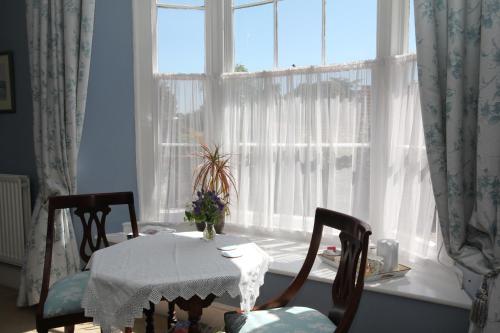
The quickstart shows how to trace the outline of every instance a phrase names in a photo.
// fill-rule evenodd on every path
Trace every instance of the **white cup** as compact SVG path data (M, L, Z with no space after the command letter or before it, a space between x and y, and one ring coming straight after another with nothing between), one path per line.
M384 263L382 269L382 273L394 271L398 268L398 242L393 239L382 239L377 242L377 256L383 257Z

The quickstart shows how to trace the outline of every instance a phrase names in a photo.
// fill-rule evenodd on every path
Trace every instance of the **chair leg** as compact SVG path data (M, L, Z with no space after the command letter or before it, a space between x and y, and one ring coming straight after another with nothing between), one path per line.
M168 313L167 328L170 329L173 324L174 326L177 322L177 320L175 310L175 303L173 302L168 302Z
M64 333L74 333L75 327L74 325L69 325L71 326L65 326L64 329Z

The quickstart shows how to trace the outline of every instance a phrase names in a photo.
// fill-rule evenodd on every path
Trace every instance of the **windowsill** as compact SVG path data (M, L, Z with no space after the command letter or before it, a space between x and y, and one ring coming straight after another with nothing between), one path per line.
M470 309L472 301L462 288L453 268L448 267L431 260L420 259L414 262L408 262L401 258L402 263L412 268L404 277L374 282L365 282L365 290L439 304L466 309ZM257 244L273 258L269 273L295 277L300 269L305 258L309 245L308 243L265 237L245 235ZM330 266L317 259L314 264L310 273L308 279L315 281L331 284L335 277L336 271ZM110 243L117 243L125 240L125 235L120 232L107 235ZM193 227L185 224L171 226L179 232L186 231L192 231Z
M402 263L412 268L404 277L384 280L376 282L365 282L365 290L434 303L466 309L470 309L472 301L462 288L454 270L431 260L420 259L416 262L409 263L402 261ZM272 273L295 277L300 269L306 254L309 243L293 243L293 247L288 243L275 240L262 240L252 238L259 246L272 255L274 261L269 270ZM329 284L333 282L336 272L333 268L320 260L316 260L309 275L308 279ZM279 249L280 243L289 246L284 252ZM270 246L274 253L270 253ZM288 250L292 248L293 252Z

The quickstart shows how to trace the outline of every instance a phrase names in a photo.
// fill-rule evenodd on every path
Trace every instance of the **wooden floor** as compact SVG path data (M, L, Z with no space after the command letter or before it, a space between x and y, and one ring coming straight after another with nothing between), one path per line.
M12 289L0 286L0 333L36 333L35 324L35 308L20 308L16 307L17 290ZM223 327L223 311L213 307L204 310L202 321L212 327ZM80 333L100 333L99 327L89 323L77 325L75 332ZM155 332L167 332L166 327L166 317L157 315L155 317ZM132 332L144 333L144 319L137 319ZM186 314L180 310L176 310L178 319L185 320ZM63 328L50 330L54 333L56 332L61 333L65 332Z

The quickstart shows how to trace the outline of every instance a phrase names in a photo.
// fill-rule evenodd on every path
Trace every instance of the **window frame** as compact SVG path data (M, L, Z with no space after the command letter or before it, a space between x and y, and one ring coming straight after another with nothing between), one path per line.
M232 15L231 22L234 22L234 14L235 10L238 10L260 6L269 4L273 4L273 52L273 69L279 69L279 32L278 28L279 22L279 8L278 3L284 0L254 0L254 1L244 4L232 6ZM322 9L321 40L321 66L327 65L326 60L326 0L321 0ZM234 57L234 51L233 53L233 59ZM234 62L234 59L231 60Z
M193 74L158 74L156 42L156 15L157 7L179 9L205 9L205 72L194 76L219 78L224 74L232 73L234 69L233 16L234 10L231 0L205 1L205 6L158 4L156 0L145 0L143 1L132 1L133 23L134 89L135 101L134 110L135 116L136 158L137 181L139 197L140 216L142 220L150 220L151 198L141 194L146 193L155 194L155 177L143 177L143 175L155 175L155 153L157 141L157 120L155 115L154 82L156 75L193 76ZM408 30L410 6L410 0L393 1L389 0L377 0L376 61L387 57L408 53ZM277 4L279 0L256 0L253 4L261 5L270 3L274 3L275 9L275 40L277 44ZM326 43L325 17L325 9L323 7L322 30L322 44ZM323 65L312 67L324 67L324 62L326 58L326 44L322 48L322 57ZM378 131L385 131L385 126L373 126ZM277 64L278 51L275 46L274 60ZM371 141L370 145L383 143ZM326 0L322 0L324 7Z
M278 28L279 2L284 0L255 0L251 2L235 6L232 4L233 0L205 1L205 5L191 5L162 3L156 0L147 0L140 4L133 2L134 28L134 46L141 42L136 40L137 32L142 29L139 25L151 25L152 40L148 48L141 51L148 54L147 50L151 50L151 56L153 60L153 72L158 73L156 22L158 8L185 10L202 10L205 14L205 74L220 75L234 72L235 55L234 44L234 11L248 8L272 4L274 13L273 22L274 49L273 70L279 70L279 49ZM410 5L410 0L389 1L385 0L377 0L377 8L376 59L407 53L409 49L408 32ZM322 0L321 64L316 67L327 66L326 23L327 18L326 7L326 0ZM148 15L144 9L149 2L151 11Z

